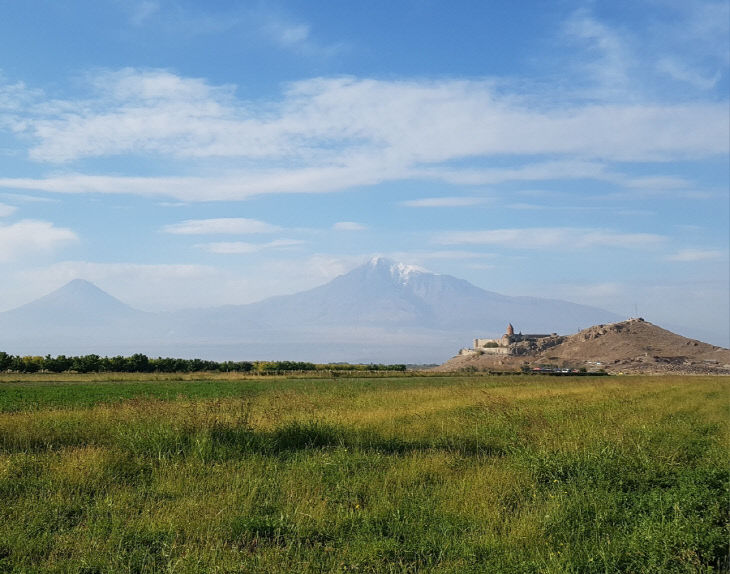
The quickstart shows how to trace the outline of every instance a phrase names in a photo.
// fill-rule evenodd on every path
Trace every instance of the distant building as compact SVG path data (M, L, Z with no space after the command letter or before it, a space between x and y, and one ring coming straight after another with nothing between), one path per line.
M480 338L474 339L474 345L472 349L461 349L460 355L481 354L502 354L506 355L511 354L511 344L527 341L536 341L540 339L547 338L557 334L523 334L521 333L515 334L513 325L509 323L505 333L500 339L488 338Z

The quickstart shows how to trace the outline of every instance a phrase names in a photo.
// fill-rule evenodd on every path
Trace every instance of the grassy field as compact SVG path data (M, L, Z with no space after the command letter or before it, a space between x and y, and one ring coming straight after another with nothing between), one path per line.
M412 377L316 379L298 378L173 377L92 375L1 376L0 381L0 572L602 572L727 572L728 564L730 377Z

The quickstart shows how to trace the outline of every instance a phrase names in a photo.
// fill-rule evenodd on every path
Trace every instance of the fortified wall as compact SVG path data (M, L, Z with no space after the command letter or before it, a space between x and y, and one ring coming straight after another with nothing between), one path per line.
M557 335L556 333L548 334L529 334L515 333L511 322L507 327L505 334L500 338L496 339L492 338L480 338L474 339L474 344L472 348L465 348L460 350L459 355L489 354L496 355L511 355L513 350L512 346L516 343L527 341L535 341Z

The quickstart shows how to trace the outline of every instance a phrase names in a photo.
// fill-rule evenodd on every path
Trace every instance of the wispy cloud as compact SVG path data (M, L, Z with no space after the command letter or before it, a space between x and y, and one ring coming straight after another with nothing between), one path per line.
M215 218L211 219L195 219L187 220L177 223L164 226L162 230L167 233L185 235L244 234L250 234L271 233L280 231L280 227L264 222L257 220L245 218Z
M487 203L489 200L485 198L473 197L460 197L455 196L451 197L439 197L410 200L400 202L400 205L408 207L468 207Z
M269 30L279 43L287 47L292 47L299 46L306 42L310 36L310 28L307 24L285 25L281 23L277 23L277 24L269 26Z
M169 197L184 202L242 200L264 195L287 193L325 193L340 192L356 187L414 178L438 181L453 185L472 186L493 185L514 182L527 182L573 180L592 180L608 182L632 190L613 192L607 196L619 198L662 197L705 199L713 197L714 193L692 189L676 189L680 178L656 177L649 181L645 178L633 178L606 170L606 165L595 162L554 161L530 163L507 168L460 169L420 166L416 169L407 166L382 162L378 156L365 156L351 157L342 165L276 168L262 168L246 170L229 170L223 175L141 176L107 175L92 175L81 173L69 173L37 178L0 178L0 189L25 190L60 193L130 194L155 197ZM458 207L468 200L457 198L453 203L447 198L434 201L426 198L406 206L421 207ZM660 185L664 180L666 187Z
M641 233L624 233L611 230L597 230L574 228L526 228L518 229L505 229L445 232L435 235L433 242L446 245L496 245L517 249L553 249L570 250L597 247L642 248L652 248L666 241L666 237L657 234Z
M699 0L692 2L671 3L668 7L673 16L654 26L653 34L655 43L660 42L666 52L656 60L656 70L677 82L685 84L692 88L701 92L715 88L722 76L727 74L730 61L730 52L727 48L728 36L730 36L730 5L727 1Z
M130 12L130 19L133 25L138 26L142 25L146 22L153 16L160 11L160 6L159 2L150 0L144 0L137 2L132 2L127 5Z
M275 46L299 57L317 61L328 60L345 50L345 42L326 43L317 38L310 23L294 17L290 14L269 8L259 8L256 12L248 14L247 20L257 26L260 35Z
M24 193L8 193L0 193L0 197L13 200L13 201L21 203L57 203L60 201L58 198L44 197L31 195Z
M55 226L50 222L34 220L23 220L7 225L0 224L0 262L8 262L25 255L52 251L58 248L78 241L78 236L70 229Z
M197 247L211 253L222 254L250 254L273 249L285 249L299 246L305 243L303 240L283 239L279 239L270 242L262 243L243 242L239 241L235 242L215 242L200 244Z
M727 259L728 253L720 250L704 249L682 249L675 253L666 257L667 261L681 262L714 261Z
M6 217L14 213L17 209L15 206L8 205L6 204L0 203L0 217Z
M599 17L591 2L574 12L560 31L560 40L569 50L560 68L561 78L568 77L571 88L567 91L595 101L640 101L648 97L666 101L670 99L694 99L716 89L721 80L728 72L730 53L727 49L730 21L730 4L723 0L694 0L682 2L667 1L654 2L656 10L635 10L630 21L605 14Z
M627 39L618 32L598 20L586 9L581 9L574 14L565 25L565 31L568 37L582 46L578 53L583 54L584 59L580 64L583 74L591 79L589 84L596 94L600 93L602 98L625 94L630 83L630 66L633 61Z
M712 76L706 75L701 71L673 58L662 58L657 65L657 69L666 74L675 80L688 83L701 90L710 90L716 86L721 77L721 73L716 70Z
M369 228L365 225L357 222L347 221L341 221L343 222L338 222L333 225L333 230L338 231L363 231Z

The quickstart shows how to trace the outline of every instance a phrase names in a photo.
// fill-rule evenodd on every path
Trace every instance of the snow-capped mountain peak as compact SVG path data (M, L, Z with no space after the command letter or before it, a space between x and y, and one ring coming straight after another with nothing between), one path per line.
M381 256L376 256L369 261L368 265L371 269L385 272L397 283L404 285L408 284L409 281L414 275L419 274L431 273L426 269L419 266L407 264L401 262L397 262Z

